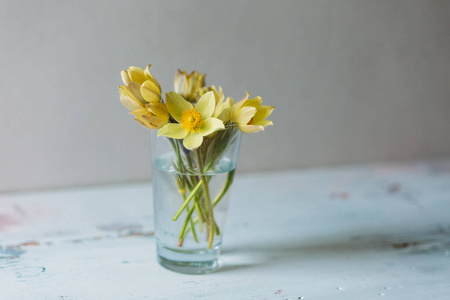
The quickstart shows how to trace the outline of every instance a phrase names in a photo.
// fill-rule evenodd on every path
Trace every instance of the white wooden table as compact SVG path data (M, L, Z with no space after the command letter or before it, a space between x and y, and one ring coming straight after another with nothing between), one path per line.
M344 299L348 300L383 299L450 299L450 159L427 163L384 164L259 174L238 174L233 188L228 222L225 231L221 269L216 273L204 275L177 274L160 267L156 261L153 231L151 184L133 184L0 195L0 299L197 299Z

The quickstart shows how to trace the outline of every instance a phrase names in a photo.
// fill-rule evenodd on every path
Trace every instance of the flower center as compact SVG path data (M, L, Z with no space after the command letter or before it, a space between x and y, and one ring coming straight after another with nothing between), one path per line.
M186 130L189 134L189 132L199 131L203 124L203 120L201 115L194 107L192 110L186 111L183 112L181 118L181 124L182 128Z

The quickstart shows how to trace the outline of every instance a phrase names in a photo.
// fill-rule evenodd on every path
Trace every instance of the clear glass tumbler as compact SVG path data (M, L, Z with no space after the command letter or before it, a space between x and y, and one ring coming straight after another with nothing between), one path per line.
M211 272L218 268L218 260L220 252L229 199L229 190L232 184L237 163L241 139L241 132L233 125L206 137L200 147L193 150L189 150L183 147L182 140L171 139L163 136L157 137L155 132L152 136L152 154L153 194L155 229L158 262L165 268L181 273L198 274Z

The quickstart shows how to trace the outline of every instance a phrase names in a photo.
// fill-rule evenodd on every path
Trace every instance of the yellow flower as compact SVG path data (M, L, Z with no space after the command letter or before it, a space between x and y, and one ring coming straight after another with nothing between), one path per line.
M230 111L233 104L233 98L227 97L226 99L219 102L216 107L214 111L213 116L223 121L224 125L230 118Z
M185 148L190 149L198 148L203 143L203 137L210 134L225 127L222 121L212 116L215 108L215 101L213 92L208 92L201 97L194 108L194 105L175 92L170 92L166 94L167 108L171 116L179 123L168 123L158 131L158 136L162 135L170 138L179 139L183 139L183 144Z
M200 90L205 86L205 80L206 74L202 75L197 70L192 72L188 75L186 71L181 71L183 70L178 69L175 75L174 86L174 91L179 94L187 100L191 102L196 102L201 95L199 95Z
M165 104L163 103L149 103L145 105L145 108L140 108L130 111L135 116L135 120L139 122L142 125L148 128L155 129L159 129L166 125L169 119L169 113Z
M159 84L149 72L150 65L148 65L145 71L142 69L134 66L130 67L125 71L121 71L121 76L125 86L119 86L120 98L123 105L135 116L135 120L144 126L153 129L158 129L164 126L169 121L169 114L166 106L164 103L160 103L161 95L161 89Z
M134 66L130 67L125 71L121 71L121 76L125 86L119 86L119 91L121 95L121 103L130 110L136 110L134 109L144 108L147 103L158 103L161 98L161 89L159 84L149 72L150 65L148 65L145 71L142 69Z
M229 119L229 113L230 109L233 104L233 99L228 97L224 100L225 96L222 90L222 86L219 86L218 91L214 85L213 86L207 87L202 88L199 93L200 96L210 91L212 91L214 94L216 106L214 111L213 116L223 121L224 125Z
M217 106L219 102L223 101L224 97L224 94L220 85L218 91L214 85L213 86L207 87L203 87L203 88L199 90L199 96L201 96L206 93L210 91L214 92L214 94L216 102L216 106Z
M261 106L262 101L261 97L258 96L252 99L248 99L249 95L247 92L245 97L241 100L233 105L230 112L230 117L231 121L236 123L241 131L247 133L251 133L260 131L264 130L264 127L268 125L273 125L273 122L265 119L272 113L274 106Z

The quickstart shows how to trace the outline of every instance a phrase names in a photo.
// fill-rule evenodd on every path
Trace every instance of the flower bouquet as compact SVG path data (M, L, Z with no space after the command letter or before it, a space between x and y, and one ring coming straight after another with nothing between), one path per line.
M174 90L165 94L165 99L162 98L161 87L151 74L149 64L145 70L137 67L131 67L120 73L125 86L119 86L121 103L134 115L136 121L145 127L158 130L153 135L153 192L155 228L157 243L158 261L165 267L176 271L188 273L202 273L214 270L218 265L217 261L221 243L222 229L226 214L228 192L232 184L240 146L241 132L250 133L261 131L268 125L274 124L266 118L272 113L274 106L263 106L261 97L249 98L249 93L239 102L234 103L233 98L225 97L221 87L205 86L205 76L196 71L189 73L179 70L175 73Z

